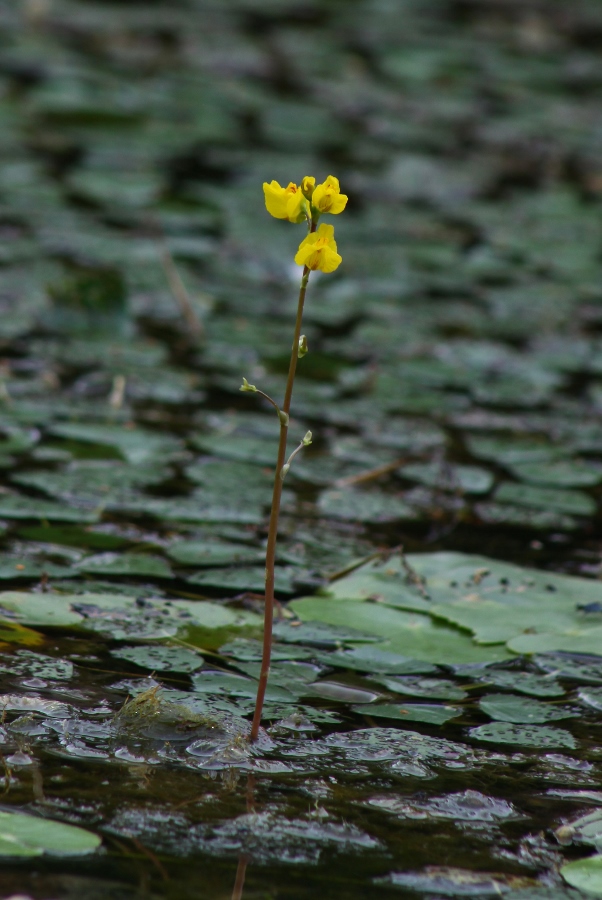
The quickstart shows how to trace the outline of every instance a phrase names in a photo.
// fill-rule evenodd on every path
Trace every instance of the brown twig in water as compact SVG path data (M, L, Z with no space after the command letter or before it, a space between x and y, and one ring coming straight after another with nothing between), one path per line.
M341 488L371 481L378 478L383 475L388 474L407 462L408 458L403 457L377 467L351 476L338 479L333 484L333 488Z
M204 333L204 328L197 314L187 289L180 275L167 245L162 242L160 259L171 291L179 307L181 313L191 334L196 340L200 340Z

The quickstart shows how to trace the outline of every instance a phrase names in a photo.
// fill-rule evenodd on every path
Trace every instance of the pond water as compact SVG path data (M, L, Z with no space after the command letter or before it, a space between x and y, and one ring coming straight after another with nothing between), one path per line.
M596 0L564 6L502 0L128 0L27 0L0 5L0 838L2 896L55 900L495 896L535 900L575 900L602 893L602 592L599 500L602 480L602 348L600 115L602 16ZM303 234L265 212L261 184L337 176L350 204L334 221L342 264L332 275L311 274L304 324L310 353L300 361L291 417L291 451L310 428L315 442L297 457L286 479L276 578L279 611L262 734L256 746L247 741L259 671L265 539L279 421L267 403L238 389L243 377L279 399L283 391L300 271L292 261Z

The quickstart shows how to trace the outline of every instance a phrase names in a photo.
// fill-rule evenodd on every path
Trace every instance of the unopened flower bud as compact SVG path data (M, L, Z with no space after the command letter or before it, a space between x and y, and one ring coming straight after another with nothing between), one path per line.
M257 392L257 389L255 385L249 383L245 377L242 378L243 383L239 389L240 391L245 392Z
M312 442L312 433L311 431L307 431L307 432L302 440L302 442L303 446L307 446L311 444Z
M283 481L290 468L290 463L285 463L282 467L280 471L280 477Z
M306 335L301 335L299 339L298 348L298 358L303 358L308 352L308 344Z
M302 181L301 186L301 190L304 196L309 200L311 200L314 192L315 186L315 178L310 176L305 176Z

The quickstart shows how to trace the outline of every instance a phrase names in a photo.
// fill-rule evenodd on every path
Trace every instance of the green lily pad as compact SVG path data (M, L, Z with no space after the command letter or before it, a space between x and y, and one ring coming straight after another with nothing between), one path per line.
M139 428L129 428L112 425L98 425L82 423L60 423L52 426L51 433L60 437L92 444L105 445L115 449L129 462L135 464L159 461L163 462L175 453L181 450L182 444L176 437Z
M436 673L436 667L428 663L368 645L330 652L318 658L327 665L355 670L373 674L418 675Z
M466 635L457 630L438 625L428 616L420 613L409 613L376 603L315 597L293 600L290 606L301 619L325 622L336 625L346 625L387 639L387 649L428 662L439 663L443 662L450 663L496 661L507 657L505 649L496 647L480 648Z
M329 585L331 600L373 600L372 608L382 605L429 615L436 622L445 622L472 634L476 643L483 647L507 642L508 649L518 653L548 652L553 649L595 654L602 645L600 635L602 614L583 610L589 604L601 604L602 586L597 581L535 570L476 556L443 552L431 554L410 554L403 560L397 555L382 561L371 561Z
M238 504L233 498L218 497L201 489L191 496L178 499L163 499L151 497L143 497L112 504L112 509L121 513L147 515L164 521L188 523L227 523L245 525L263 524L264 518L264 504L257 502L253 499L242 500Z
M0 616L9 620L31 626L58 626L67 627L79 625L83 622L83 616L74 610L72 606L74 595L52 595L10 591L0 593Z
M565 691L562 687L553 677L537 675L533 673L499 669L489 669L478 679L484 683L510 689L524 694L543 697L555 697L563 695Z
M529 698L514 696L510 694L489 694L482 697L479 701L480 708L492 718L498 721L520 724L531 724L557 720L578 715L569 710Z
M173 578L173 574L169 566L161 557L140 553L126 553L106 552L87 557L76 564L75 568L82 572L93 575L124 575L138 577Z
M39 578L45 575L49 578L71 578L77 574L70 569L47 561L40 562L11 554L0 554L0 580L28 579Z
M555 460L551 461L525 462L513 464L510 468L515 477L530 484L563 487L589 487L598 484L602 479L602 467L590 461L578 460Z
M265 592L265 565L261 567L244 566L229 568L207 568L186 579L188 583L192 584L225 589L239 592L246 591L261 593ZM275 590L280 593L293 593L293 581L297 572L293 567L281 567L277 566L275 570Z
M262 562L265 557L265 551L260 548L225 541L209 540L180 540L171 544L166 551L168 556L176 562L182 565L200 567L207 567L239 564L240 565Z
M319 496L318 509L321 514L331 518L372 523L415 520L419 515L400 498L375 490L366 491L354 488L346 488L326 491Z
M34 653L27 650L21 649L12 654L0 653L0 672L23 676L61 680L69 680L73 674L73 665L70 661L46 656L38 652Z
M552 627L561 629L578 625L579 616L566 601L559 603L551 602L545 603L545 619L544 615L544 601L536 595L532 597L525 595L524 605L519 602L504 603L493 600L458 600L448 604L433 604L432 614L456 625L470 630L474 633L476 642L484 644L494 644L515 639L516 634L540 627Z
M423 678L412 676L402 676L396 677L372 677L372 680L384 685L391 692L407 696L425 698L436 700L464 700L467 693L454 682L445 679L435 678Z
M504 722L495 722L469 729L470 736L480 741L503 744L512 744L527 747L552 748L563 748L574 749L578 746L575 738L566 730L540 725L511 724Z
M560 873L567 883L573 887L590 894L598 895L602 895L602 853L588 858L568 863L561 867Z
M7 857L38 857L46 854L52 856L79 856L91 853L99 848L101 840L98 836L82 828L43 818L20 813L0 811L0 855Z
M308 645L313 647L339 649L345 644L370 644L382 641L381 637L343 624L339 625L320 621L316 624L308 623L302 623L298 621L290 622L285 621L275 622L273 628L274 637L283 642L287 643Z
M534 507L513 505L509 503L483 502L474 505L473 510L480 520L486 524L493 525L515 526L540 531L573 531L579 527L579 522L571 516L556 511L538 509Z
M354 712L379 718L384 718L422 722L434 725L441 725L452 719L461 715L461 711L451 707L432 704L418 704L412 703L401 706L391 703L387 704L371 704L357 705L352 708Z
M596 512L596 505L594 499L585 493L576 490L548 487L540 487L509 482L503 482L495 492L495 500L500 503L505 503L542 509L554 512L571 515L591 516Z
M82 509L75 506L69 506L63 503L41 500L14 494L0 495L0 516L9 519L31 519L83 523L93 523L99 521L100 515L99 510Z
M216 435L209 435L195 436L193 443L196 448L212 455L237 461L242 461L261 466L275 466L277 443L273 439L257 437L246 435Z
M447 464L443 466L436 463L413 463L404 466L398 470L402 477L436 488L472 494L484 494L490 490L494 482L494 476L489 470L474 466L458 465Z
M588 657L572 657L566 653L551 653L547 655L534 656L533 661L539 669L555 677L570 679L591 684L602 685L602 655L592 655Z
M100 504L115 500L120 495L127 495L139 487L158 484L168 478L170 473L168 468L159 464L136 465L124 463L114 460L75 460L62 471L44 471L20 472L10 479L15 483L40 490L54 497L69 500Z
M562 651L570 653L589 654L600 653L602 646L602 626L593 627L581 626L577 623L571 628L556 632L544 632L537 634L522 634L508 641L508 647L516 653L546 653L556 651Z
M537 463L553 460L566 454L562 447L556 446L540 438L528 436L500 437L473 435L466 435L465 440L469 452L476 458L490 460L504 466L512 466L516 464Z
M204 664L203 657L195 651L185 647L156 645L123 646L111 651L111 655L117 658L126 660L151 671L191 673L201 668Z
M225 606L205 601L146 599L140 597L140 592L137 588L131 595L90 593L70 594L37 594L21 592L0 592L0 616L4 615L7 619L28 625L74 627L106 634L117 640L154 640L172 637L178 634L186 635L190 629L221 632L222 629L261 625L260 617L252 613L233 610Z

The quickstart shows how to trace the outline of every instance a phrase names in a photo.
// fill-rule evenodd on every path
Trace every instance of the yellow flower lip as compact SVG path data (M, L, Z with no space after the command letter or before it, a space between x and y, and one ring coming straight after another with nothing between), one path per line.
M298 265L305 266L312 271L319 270L328 273L336 270L342 261L342 257L337 253L337 247L334 237L334 226L323 224L316 231L307 235L300 245L294 261Z
M277 181L273 180L272 182L263 184L266 209L273 217L295 223L303 222L306 218L307 201L300 188L292 182L284 189Z
M329 175L324 182L316 187L311 198L312 207L320 214L324 213L335 214L339 214L345 209L348 199L347 195L341 194L340 191L339 181L336 177Z

